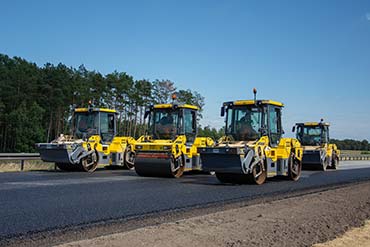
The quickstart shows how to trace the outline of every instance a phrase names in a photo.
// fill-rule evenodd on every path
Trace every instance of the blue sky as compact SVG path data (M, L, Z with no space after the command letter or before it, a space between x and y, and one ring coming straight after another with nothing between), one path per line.
M117 70L133 75L135 79L168 79L174 81L179 88L196 90L207 98L202 125L223 126L223 119L219 117L219 108L223 101L252 98L252 87L258 88L258 98L281 100L286 106L283 113L285 130L289 137L291 127L295 122L316 121L322 118L332 123L331 136L337 138L370 139L370 1L354 0L299 1L197 0L171 1L167 0L103 1L1 0L0 5L0 53L22 57L41 66L47 62L64 64L75 67L84 64L89 70L96 70L104 74Z

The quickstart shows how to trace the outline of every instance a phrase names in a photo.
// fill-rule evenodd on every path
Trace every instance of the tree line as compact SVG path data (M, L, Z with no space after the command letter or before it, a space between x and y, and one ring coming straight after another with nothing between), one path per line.
M370 143L366 140L359 141L357 140L349 139L339 140L335 139L331 139L331 142L337 145L338 148L342 150L359 150L370 151Z
M103 107L116 109L119 113L118 120L118 134L122 136L130 136L137 137L143 134L145 129L144 116L146 107L151 104L171 102L171 94L176 93L179 103L187 103L197 105L202 109L204 105L204 97L196 91L177 89L174 82L167 80L136 80L126 72L114 72L104 75L96 71L89 71L82 65L77 68L69 67L61 63L55 65L48 63L41 67L20 57L10 57L0 53L0 152L34 152L35 143L42 142L49 142L54 139L60 134L69 132L68 121L75 107L86 107L90 99L95 107Z

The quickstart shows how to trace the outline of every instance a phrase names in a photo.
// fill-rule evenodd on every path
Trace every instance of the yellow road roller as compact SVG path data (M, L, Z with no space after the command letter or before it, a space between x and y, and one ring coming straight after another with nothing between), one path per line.
M296 133L296 137L302 145L303 149L303 159L302 161L304 169L319 169L325 171L327 168L332 169L337 169L339 163L340 151L335 144L330 144L329 132L329 128L330 124L322 120L319 122L314 122L296 123L293 127L292 131Z
M54 162L59 169L66 171L82 171L91 172L95 171L98 165L107 166L118 166L125 167L129 169L133 169L134 155L134 147L135 139L131 137L122 137L116 136L117 130L117 117L118 113L113 109L99 108L94 108L90 103L88 108L75 108L72 118L72 131L71 135L65 135L61 134L58 138L50 143L38 143L36 146L40 154L41 159L46 162Z
M145 118L149 117L148 132L146 135L140 137L135 144L135 152L136 152L134 165L136 173L141 176L166 177L171 177L178 178L182 176L185 171L202 170L200 157L197 148L202 147L209 147L214 145L214 141L210 138L206 137L197 137L197 113L199 109L197 106L186 104L178 104L174 102L171 104L158 104L150 106L149 110L145 114Z
M270 100L256 100L256 95L257 91L254 88L254 100L241 100L224 102L221 108L221 116L225 118L225 135L220 139L215 147L198 148L201 157L203 170L207 171L214 172L218 180L223 183L241 184L248 183L263 184L268 177L279 176L285 176L294 181L298 180L301 174L303 150L298 140L294 138L282 138L283 132L281 118L283 104L279 102Z

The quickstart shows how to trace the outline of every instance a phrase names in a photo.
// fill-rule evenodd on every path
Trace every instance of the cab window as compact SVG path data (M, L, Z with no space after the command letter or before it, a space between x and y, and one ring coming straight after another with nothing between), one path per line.
M188 109L185 109L184 112L184 129L187 140L187 142L194 142L196 133L196 112Z
M322 143L328 143L329 141L329 135L328 128L327 126L323 126L322 141Z
M100 115L101 133L101 137L104 142L108 142L112 140L114 138L115 132L115 120L114 113L109 113L101 112Z
M269 119L270 135L270 139L272 146L276 146L278 143L281 137L281 131L282 133L281 126L281 121L280 123L281 115L280 108L279 108L271 106L269 108Z

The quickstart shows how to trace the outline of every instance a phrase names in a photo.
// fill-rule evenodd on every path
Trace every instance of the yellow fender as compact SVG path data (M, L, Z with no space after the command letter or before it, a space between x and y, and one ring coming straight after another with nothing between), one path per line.
M332 156L333 152L338 156L339 159L340 153L341 153L339 149L338 149L336 144L329 144L328 146L328 150L329 149L331 150L331 154Z
M277 151L279 158L285 159L289 158L290 154L292 150L293 149L295 157L299 160L301 161L303 156L303 149L300 143L297 139L293 138L281 138L278 147L278 151Z

